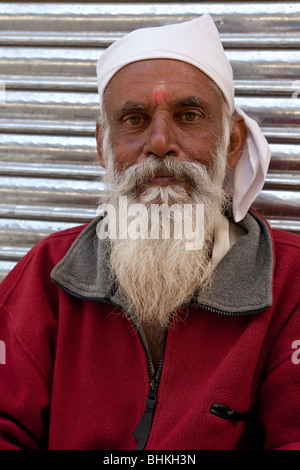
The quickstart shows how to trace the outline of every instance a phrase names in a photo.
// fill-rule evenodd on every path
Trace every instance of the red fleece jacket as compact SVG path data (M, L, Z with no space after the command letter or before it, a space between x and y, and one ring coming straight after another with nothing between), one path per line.
M108 303L78 299L59 288L50 279L50 271L62 258L83 228L79 227L51 235L34 247L0 285L0 339L5 346L6 357L0 366L0 449L134 449L137 444L132 435L143 413L149 390L149 379L145 352L139 336L128 317L119 313L116 307ZM226 316L193 307L181 308L181 320L171 324L166 340L162 373L157 396L157 404L146 449L156 450L235 449L300 449L300 379L299 274L299 237L273 230L275 260L273 289L274 303L265 311L254 315Z

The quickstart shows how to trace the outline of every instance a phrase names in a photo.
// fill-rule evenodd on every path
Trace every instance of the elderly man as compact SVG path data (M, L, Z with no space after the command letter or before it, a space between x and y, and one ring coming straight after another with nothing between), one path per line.
M231 70L212 19L207 15L185 23L134 31L109 47L98 61L98 79L101 113L96 129L99 161L106 169L107 192L99 214L90 224L51 235L34 247L1 284L1 338L6 344L7 358L0 371L0 449L166 449L300 449L299 270L299 237L271 229L261 216L249 208L262 187L270 158L268 145L257 125L235 105ZM162 231L169 222L168 236ZM137 230L128 230L133 221Z

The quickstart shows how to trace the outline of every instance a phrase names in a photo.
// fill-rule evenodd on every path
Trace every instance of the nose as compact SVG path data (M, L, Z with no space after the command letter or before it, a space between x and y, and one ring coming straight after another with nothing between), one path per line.
M144 153L146 157L153 155L157 156L162 158L168 156L177 156L179 151L175 136L171 119L165 116L157 116L152 119L152 121L149 126L145 144L144 149Z

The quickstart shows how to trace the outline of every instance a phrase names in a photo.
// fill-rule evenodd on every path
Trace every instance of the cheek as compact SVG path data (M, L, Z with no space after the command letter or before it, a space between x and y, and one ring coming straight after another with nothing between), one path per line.
M213 161L216 154L217 145L215 143L215 138L211 134L207 134L205 133L198 133L191 138L187 139L182 139L180 143L182 159L188 161L192 161L209 166L210 166Z
M119 169L125 169L130 166L134 164L139 162L142 158L141 157L142 152L141 151L142 146L137 138L133 139L127 138L123 136L120 140L119 138L117 145L113 146L113 151L116 164Z

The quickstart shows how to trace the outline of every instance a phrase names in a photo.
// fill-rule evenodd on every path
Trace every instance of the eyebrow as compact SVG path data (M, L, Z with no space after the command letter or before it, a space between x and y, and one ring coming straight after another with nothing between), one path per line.
M206 106L205 105L201 99L196 96L189 96L191 97L184 98L179 100L175 102L175 105L179 107L199 107L197 108L205 109Z
M128 111L144 111L145 109L145 107L141 104L136 103L128 101L121 105L119 109L121 112Z
M199 97L195 96L191 96L189 97L177 100L175 103L176 106L187 107L199 107L204 108L205 106L203 102ZM144 105L129 101L127 101L120 106L119 110L124 112L125 111L142 111L146 110Z
M204 110L206 107L202 100L199 97L195 96L191 96L189 97L183 98L178 100L174 103L176 107L196 107ZM120 113L129 112L138 112L145 111L146 107L142 104L129 101L125 102L126 103L121 104L118 110ZM116 117L116 113L113 113L112 117L114 121Z
M117 120L119 115L127 112L140 112L145 110L145 106L144 105L129 101L126 102L120 105L120 107L116 111L111 114L111 117L112 121L116 121Z

